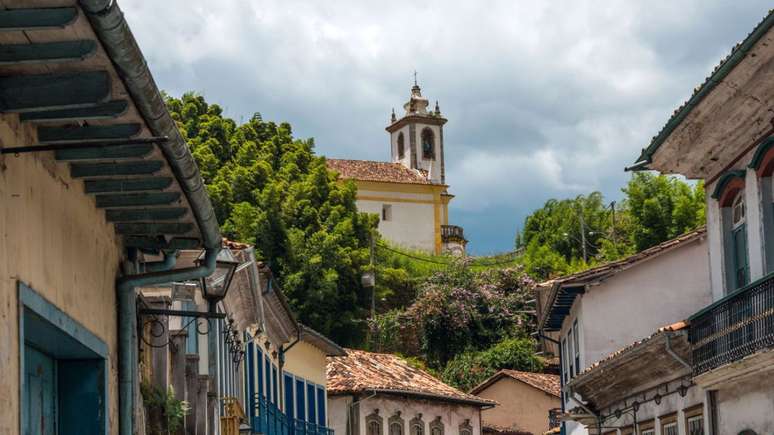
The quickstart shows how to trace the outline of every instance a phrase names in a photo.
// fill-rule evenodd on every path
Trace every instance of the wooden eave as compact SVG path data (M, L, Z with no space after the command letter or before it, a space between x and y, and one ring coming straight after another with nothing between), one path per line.
M164 138L154 136L80 4L73 0L3 0L0 12L0 113L17 117L23 128L30 132L31 141L25 147L47 146L56 150L31 152L60 165L67 165L72 178L78 181L85 194L94 198L94 206L104 211L107 220L113 224L125 247L134 247L150 251L198 248L202 245L202 233L189 200L170 164L171 156L165 155L159 147ZM7 158L14 159L12 151Z

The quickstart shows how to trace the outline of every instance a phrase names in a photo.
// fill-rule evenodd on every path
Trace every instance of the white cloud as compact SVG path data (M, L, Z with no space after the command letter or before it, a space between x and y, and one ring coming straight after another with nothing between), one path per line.
M448 179L456 196L450 218L464 220L478 250L508 249L516 223L550 197L567 197L597 189L615 196L628 176L621 169L631 163L672 112L730 48L747 34L771 6L760 0L747 2L689 0L683 1L515 1L467 2L394 0L386 2L339 1L331 2L268 0L119 0L160 87L175 95L193 89L225 108L227 114L239 120L259 110L266 119L291 121L298 136L315 138L319 152L336 157L387 159L387 135L384 131L391 107L399 108L407 98L413 69L418 69L423 92L432 100L438 99L448 122L445 133ZM494 227L472 218L482 213L497 217L504 227Z

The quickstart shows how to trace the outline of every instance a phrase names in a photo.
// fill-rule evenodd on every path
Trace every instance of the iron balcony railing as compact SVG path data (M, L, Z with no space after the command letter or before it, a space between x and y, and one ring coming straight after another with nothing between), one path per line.
M314 423L288 417L277 405L268 401L260 395L256 394L253 399L255 406L255 413L252 423L253 432L265 435L333 435L334 431L332 429Z
M562 412L561 408L553 408L549 410L549 416L548 414L549 422L549 429L553 429L559 427L561 424L560 415L561 417Z
M692 361L694 375L698 375L732 362L754 353L774 346L774 273L732 293L697 313L690 320L690 339L692 347Z
M454 240L465 240L464 235L464 231L462 227L454 225L441 225L441 233L442 241L446 242Z

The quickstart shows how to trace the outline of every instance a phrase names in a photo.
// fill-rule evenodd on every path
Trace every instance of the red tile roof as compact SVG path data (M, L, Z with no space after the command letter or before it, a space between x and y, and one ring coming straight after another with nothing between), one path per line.
M335 159L327 159L326 162L328 169L339 173L342 178L367 181L419 184L432 184L426 171L407 168L399 163L373 161L359 160Z
M481 406L494 405L496 402L465 393L444 383L427 373L410 365L403 359L395 355L369 352L351 349L346 349L347 355L340 357L328 357L327 362L327 389L329 395L358 393L365 392L376 392L411 395L436 400L466 403Z
M508 377L526 384L556 397L560 397L561 393L560 379L558 375L528 372L505 369L500 371L474 388L470 393L477 394L503 377Z

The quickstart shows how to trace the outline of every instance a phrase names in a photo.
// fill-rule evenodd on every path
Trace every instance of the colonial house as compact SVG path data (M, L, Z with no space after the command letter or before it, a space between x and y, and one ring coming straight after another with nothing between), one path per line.
M184 433L191 435L217 433L229 434L240 433L327 435L326 388L326 356L344 355L343 349L320 334L298 323L265 264L257 260L252 246L227 241L218 259L235 263L232 278L224 277L228 286L224 299L215 308L222 318L212 319L183 316L186 312L195 314L207 309L207 301L201 298L200 282L179 282L143 289L143 299L151 309L142 311L146 334L141 350L146 376L158 389L166 390L171 384L177 399L186 401L191 409L184 422ZM200 251L184 251L177 260L178 264L195 261ZM159 317L153 309L179 309L180 316Z
M463 392L444 383L425 372L408 364L405 360L395 355L375 353L358 350L347 349L345 356L329 358L327 367L328 385L328 401L330 426L338 435L481 435L481 410L496 405L493 401Z
M561 389L558 375L542 373L535 373L512 370L502 370L471 390L471 394L497 402L498 406L482 410L482 433L495 435L528 434L540 435L547 431L557 424L552 419L560 405Z
M391 162L333 159L327 159L328 168L338 173L341 178L354 181L358 189L357 206L360 211L379 215L379 232L388 240L398 245L437 254L444 252L460 255L464 253L466 242L462 227L449 225L448 205L453 196L449 194L445 175L443 125L448 121L442 117L437 101L434 110L428 110L429 101L421 95L420 87L415 83L411 90L410 100L404 104L405 115L398 119L393 111L390 125L386 129L390 135Z
M171 118L140 51L116 2L107 0L5 1L0 14L2 41L0 72L0 322L0 434L133 434L139 389L137 376L136 287L161 282L199 278L213 273L221 243L217 222L194 160ZM144 262L143 253L171 252L185 247L207 250L199 266L168 271L170 263Z
M617 422L618 413L630 411L629 406L613 407L612 419L601 409L614 403L617 398L627 399L626 405L632 405L637 391L608 374L602 363L634 343L649 341L648 345L637 348L652 350L664 363L663 367L643 359L630 370L642 370L638 382L647 380L650 397L658 393L671 398L649 408L640 398L641 409L635 412L635 420L654 419L704 402L693 391L674 402L671 397L678 387L691 387L690 373L680 372L682 357L674 353L685 349L685 334L670 330L651 338L655 331L680 319L685 319L698 309L711 301L708 270L708 238L703 227L630 256L578 273L549 281L538 285L538 324L543 341L554 342L560 359L562 391L562 408L568 421L563 424L563 432L569 434L599 434L602 422L605 429L628 433L624 422ZM603 373L592 390L582 388L590 377ZM612 395L600 399L602 392Z
M690 179L704 179L707 195L707 236L709 248L709 268L706 279L713 301L690 315L687 329L690 345L692 381L707 393L707 432L711 434L774 434L774 350L774 218L772 173L774 169L774 36L774 12L770 12L763 20L715 69L705 82L696 88L688 101L676 110L665 126L653 139L630 170L650 169L672 174L681 174Z

